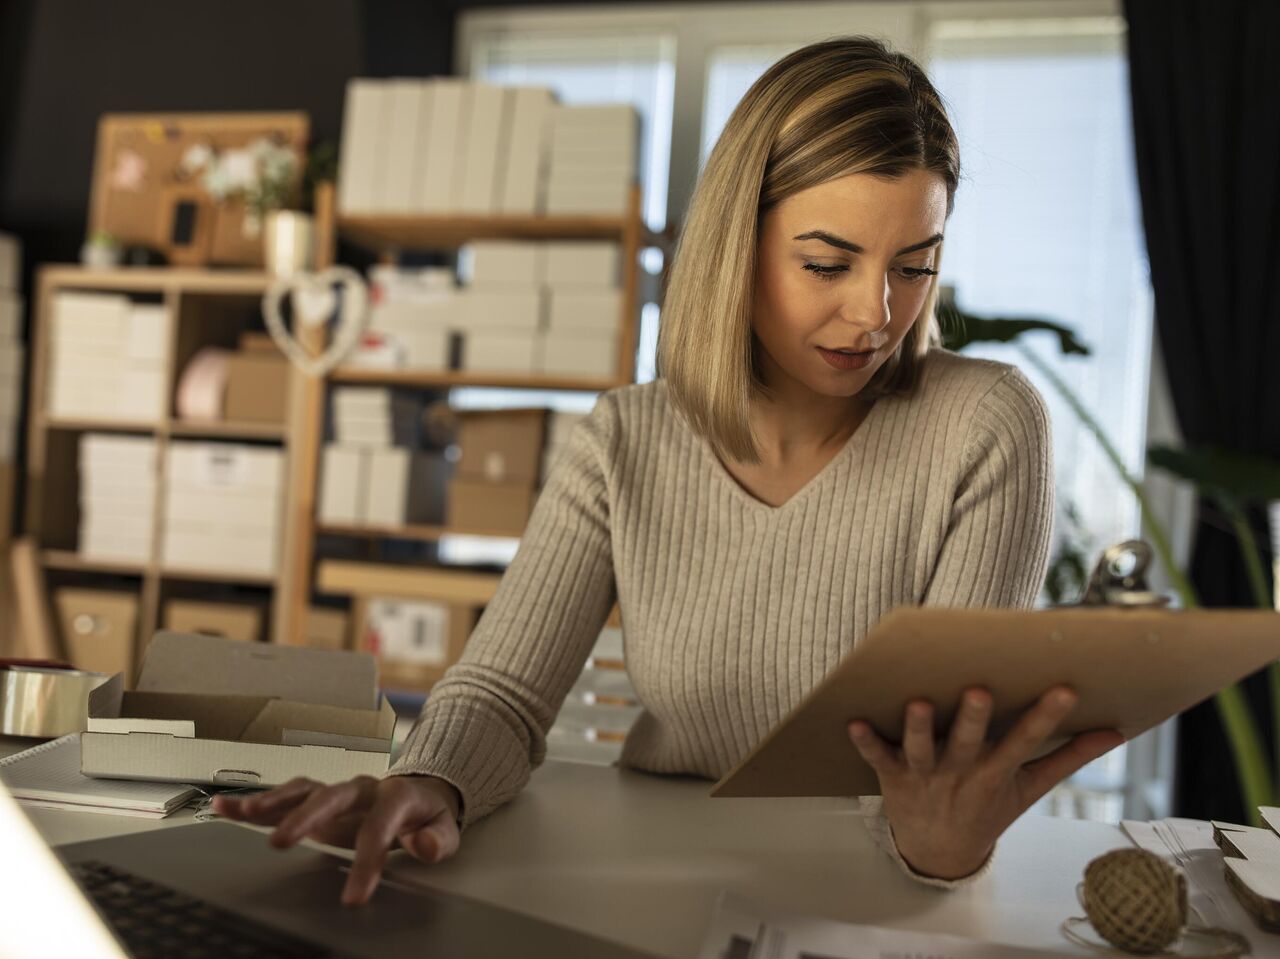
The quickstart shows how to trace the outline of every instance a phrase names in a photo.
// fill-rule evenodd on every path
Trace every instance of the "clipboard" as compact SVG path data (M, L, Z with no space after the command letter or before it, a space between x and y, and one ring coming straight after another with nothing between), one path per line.
M935 729L940 734L948 730L964 688L977 685L989 689L995 702L989 737L999 737L1048 687L1065 682L1076 690L1080 701L1044 752L1051 751L1077 732L1116 727L1128 740L1196 704L1280 657L1280 613L1264 610L1188 610L1077 606L1041 610L902 608L887 614L806 698L712 789L713 797L802 797L876 795L880 791L877 777L847 737L847 723L856 718L868 720L883 738L901 741L904 705L913 698L931 699L935 707Z

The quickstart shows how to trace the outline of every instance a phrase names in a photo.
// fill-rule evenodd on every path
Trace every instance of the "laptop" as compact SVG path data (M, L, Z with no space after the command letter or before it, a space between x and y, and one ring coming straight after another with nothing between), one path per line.
M590 957L594 959L653 959L649 954L472 899L426 889L380 886L369 905L349 909L338 904L346 861L303 846L280 852L268 846L262 833L233 823L213 822L169 827L50 849L0 783L0 898L6 915L0 926L0 959L72 956L84 959L239 957L451 957Z

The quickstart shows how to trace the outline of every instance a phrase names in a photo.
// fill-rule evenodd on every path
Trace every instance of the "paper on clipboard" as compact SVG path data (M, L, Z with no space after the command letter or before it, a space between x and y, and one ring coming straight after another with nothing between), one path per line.
M991 735L998 736L1049 687L1065 682L1076 690L1081 701L1061 727L1062 737L1046 745L1051 750L1076 732L1114 727L1130 739L1280 657L1280 613L1263 610L1170 610L1072 607L1038 611L979 609L902 608L887 615L711 792L716 797L878 795L878 779L847 738L848 721L866 718L880 734L896 742L901 738L903 707L914 697L933 701L939 733L949 726L963 688L980 685L991 691L995 704Z

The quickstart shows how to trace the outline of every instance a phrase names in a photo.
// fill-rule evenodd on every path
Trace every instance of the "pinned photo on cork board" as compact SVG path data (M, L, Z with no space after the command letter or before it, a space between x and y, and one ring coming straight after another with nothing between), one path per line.
M309 134L309 119L304 112L273 113L105 114L99 120L88 231L109 233L123 246L140 245L161 251L175 264L260 267L264 261L261 228L245 198L244 185L252 182L262 162L292 164L288 179L294 192L301 184Z
M1072 686L1079 703L1042 751L1046 753L1079 732L1116 728L1129 740L1280 658L1280 613L1264 610L1185 610L1067 607L1045 610L900 608L886 615L841 661L710 793L716 797L842 797L880 794L878 779L850 741L846 726L854 719L866 719L880 735L895 743L901 742L905 704L918 697L934 703L936 734L945 735L965 688L981 685L991 693L994 705L989 736L997 739L1046 691L1057 683Z

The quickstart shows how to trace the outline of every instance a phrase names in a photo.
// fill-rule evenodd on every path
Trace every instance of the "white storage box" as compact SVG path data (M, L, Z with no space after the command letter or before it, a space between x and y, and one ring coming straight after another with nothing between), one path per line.
M178 483L192 488L210 490L255 490L276 492L282 488L284 462L282 450L225 443L175 443L169 446L168 474L170 483Z
M525 374L534 373L537 368L537 344L542 334L535 330L516 329L512 330L486 329L470 331L466 336L463 351L463 369L470 372Z
M354 525L361 522L368 481L369 451L362 447L347 446L332 444L324 447L322 460L319 517L321 523L340 525Z
M542 337L539 369L542 374L570 376L607 377L616 375L618 362L616 334L612 331L591 331L578 329L567 331L550 331Z
M583 291L579 290L553 289L550 296L548 331L554 333L615 331L620 324L622 305L622 294L620 290Z
M511 330L516 329L537 330L543 325L544 297L540 287L529 287L521 290L467 290L460 296L463 306L463 328L468 334L478 329L496 329Z
M543 279L544 244L536 242L491 240L474 241L465 248L460 263L465 266L463 280L471 287L529 287L538 285Z
M361 775L378 776L387 769L396 714L377 694L376 663L368 654L244 642L222 638L161 632L154 637L146 653L136 691L126 693L121 673L90 693L88 727L81 737L81 771L88 776L221 785L275 786L302 775L328 784Z
M545 267L544 274L546 283L553 288L553 298L557 288L605 287L610 288L619 286L621 282L621 249L619 244L607 241L552 241L545 245Z

